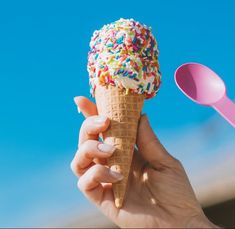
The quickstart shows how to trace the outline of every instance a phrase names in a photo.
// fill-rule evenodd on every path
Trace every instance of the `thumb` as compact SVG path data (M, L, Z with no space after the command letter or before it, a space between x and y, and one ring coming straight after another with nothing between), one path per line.
M168 166L172 163L174 159L166 150L160 142L155 134L152 129L146 115L142 115L140 119L138 130L137 139L137 145L139 152L145 160L149 162L153 167L157 169L160 168L165 165Z

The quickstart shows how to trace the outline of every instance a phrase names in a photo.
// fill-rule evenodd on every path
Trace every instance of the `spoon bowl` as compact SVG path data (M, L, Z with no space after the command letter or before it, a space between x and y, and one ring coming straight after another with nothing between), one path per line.
M196 63L187 63L182 65L176 70L175 75L175 80L176 84L183 93L189 98L193 101L200 104L210 106L212 107L220 114L232 125L235 127L235 104L227 97L226 92L226 87L223 81L216 73L206 66Z
M176 71L175 75L175 79L176 83L183 93L195 102L204 105L210 105L218 101L225 95L226 91L225 85L221 78L214 72L209 68L203 65L194 63L188 63L180 66Z

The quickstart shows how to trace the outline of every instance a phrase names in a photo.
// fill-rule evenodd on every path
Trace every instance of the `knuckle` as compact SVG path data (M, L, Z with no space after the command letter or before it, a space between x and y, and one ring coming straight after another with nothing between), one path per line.
M181 163L179 159L174 158L174 162L178 165L181 165Z
M86 132L87 127L90 121L90 117L87 118L83 121L80 129L80 134L82 131Z
M87 120L86 118L82 123L80 129L80 134L81 132L81 131L85 128Z
M95 164L97 165L92 166L90 169L89 173L92 180L100 180L104 175L105 171L105 167L99 164Z
M82 178L80 178L77 183L77 186L79 190L83 191L83 185Z
M77 165L75 157L71 162L70 165L71 170L76 174L77 172Z
M84 153L86 153L95 148L93 147L96 142L93 140L88 139L88 140L83 143L80 147Z
M97 116L91 116L87 118L83 121L83 122L81 126L81 130L84 134L85 133L89 135L92 135L94 131L94 127L95 129L94 125L92 125L94 122L94 118Z
M183 167L183 166L180 160L175 158L173 158L174 165L178 168L182 169Z
M79 153L80 157L82 155L87 158L92 159L92 155L96 153L97 144L99 144L94 140L88 140L86 141L82 144L80 145L79 149Z
M79 145L77 153L80 158L81 154L83 154L83 152L85 152L87 148L87 145L86 140L85 142Z
M70 164L70 167L73 173L77 176L81 176L83 172L83 171L76 162L74 159Z
M91 168L91 172L97 175L98 174L102 172L104 168L105 167L99 164L97 164L92 167Z
M97 117L95 114L94 116L90 116L88 117L84 120L82 125L84 126L89 125L95 121L93 120Z
M74 173L74 161L72 160L70 164L70 168Z

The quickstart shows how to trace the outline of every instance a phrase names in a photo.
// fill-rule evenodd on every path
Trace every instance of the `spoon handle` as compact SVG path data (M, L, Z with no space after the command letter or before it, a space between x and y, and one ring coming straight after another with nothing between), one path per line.
M235 103L231 100L225 95L224 97L214 104L212 106L217 112L221 114L234 128L235 126Z

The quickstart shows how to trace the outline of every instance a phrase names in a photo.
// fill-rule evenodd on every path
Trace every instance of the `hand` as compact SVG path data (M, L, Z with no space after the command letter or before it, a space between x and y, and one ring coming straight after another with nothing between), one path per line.
M112 190L112 183L116 182L122 179L122 175L111 171L106 165L107 158L111 156L115 149L114 147L98 141L98 136L107 129L110 123L108 118L97 115L96 105L84 97L76 97L75 101L79 108L86 118L80 130L78 150L71 164L72 171L79 177L78 186L88 199L94 203L105 215L120 227L138 227L145 228L150 227L154 228L173 227L188 228L186 227L203 228L213 228L217 227L209 221L204 214L197 200L183 167L180 162L169 154L161 144L151 128L146 116L141 117L138 130L137 143L138 151L134 152L133 160L129 178L129 184L123 208L117 209L114 204L114 200Z

